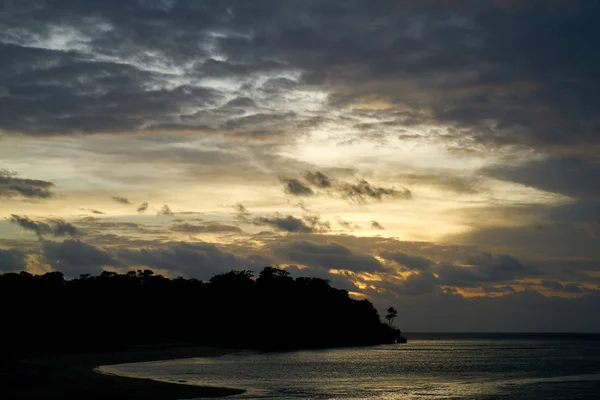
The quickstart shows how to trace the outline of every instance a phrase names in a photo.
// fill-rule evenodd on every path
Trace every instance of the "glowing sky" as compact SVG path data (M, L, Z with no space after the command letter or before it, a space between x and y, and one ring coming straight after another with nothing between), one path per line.
M0 10L0 271L62 272L68 277L108 270L152 269L168 276L205 278L234 269L260 270L267 265L283 266L295 276L319 276L359 297L369 297L381 311L393 304L399 311L400 328L415 331L599 331L600 277L600 57L598 50L600 3L589 1L520 1L308 0L296 1L72 0L40 1L7 0Z

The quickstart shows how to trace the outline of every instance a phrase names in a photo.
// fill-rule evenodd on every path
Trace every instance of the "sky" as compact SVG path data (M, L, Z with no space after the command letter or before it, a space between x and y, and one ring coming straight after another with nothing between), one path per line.
M518 0L458 1L428 0L292 0L288 1L114 0L4 0L0 10L0 272L63 272L66 277L149 268L165 276L204 279L234 269L259 271L267 265L283 267L294 276L317 276L361 299L369 298L381 312L391 305L399 309L397 324L403 331L547 331L600 332L600 278L600 39L599 1Z

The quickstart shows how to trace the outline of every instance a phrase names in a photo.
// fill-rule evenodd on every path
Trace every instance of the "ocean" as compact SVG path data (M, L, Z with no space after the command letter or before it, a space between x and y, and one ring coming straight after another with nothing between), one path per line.
M513 400L560 399L595 400L600 398L600 335L466 334L406 334L410 341L406 344L273 353L239 352L216 358L198 358L100 367L101 372L125 376L149 378L168 382L229 387L247 389L246 393L234 397L242 399L474 399L482 400L501 399Z

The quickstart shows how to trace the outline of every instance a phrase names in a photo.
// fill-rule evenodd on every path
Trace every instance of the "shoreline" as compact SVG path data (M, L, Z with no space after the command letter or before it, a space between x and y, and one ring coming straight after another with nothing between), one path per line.
M99 372L98 367L131 363L202 357L215 357L231 353L234 350L196 346L191 347L181 346L169 346L129 350L110 353L62 355L39 357L4 362L0 369L0 398L8 400L18 400L48 398L55 398L63 400L77 399L96 400L118 398L153 400L171 400L201 398L213 398L226 397L244 393L244 389L227 388L208 386L198 386L173 382L162 382L149 379L127 377Z

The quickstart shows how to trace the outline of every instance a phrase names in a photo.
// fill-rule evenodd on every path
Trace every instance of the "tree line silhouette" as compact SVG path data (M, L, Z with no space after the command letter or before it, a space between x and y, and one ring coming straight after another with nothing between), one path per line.
M183 343L271 350L393 343L400 334L388 317L388 324L381 322L379 314L370 301L350 298L347 291L334 288L325 279L304 277L294 279L284 270L266 266L255 279L252 270L232 271L214 276L208 282L181 278L169 279L147 270L132 271L122 274L105 271L98 276L83 275L79 278L68 280L58 271L35 276L26 272L0 274L1 327L0 332L4 337L0 342L5 352L76 351L91 351L114 350L132 346Z

